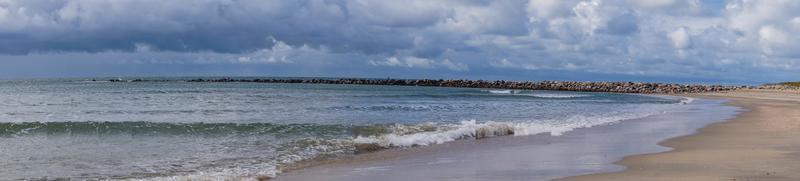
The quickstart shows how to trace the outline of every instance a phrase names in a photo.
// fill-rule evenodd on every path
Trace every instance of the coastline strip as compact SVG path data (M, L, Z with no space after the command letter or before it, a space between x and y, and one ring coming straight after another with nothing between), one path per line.
M737 90L739 91L699 94L694 96L705 98L725 99L730 100L730 105L741 107L747 110L731 120L710 125L700 130L697 134L669 139L660 144L674 149L668 152L629 156L616 163L628 168L620 172L594 174L563 178L559 180L800 180L800 131L800 91L756 90Z

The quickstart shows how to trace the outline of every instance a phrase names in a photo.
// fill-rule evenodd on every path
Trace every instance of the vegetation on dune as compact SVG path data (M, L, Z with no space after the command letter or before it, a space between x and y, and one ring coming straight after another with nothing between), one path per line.
M797 87L800 87L800 82L784 82L779 84L784 85Z

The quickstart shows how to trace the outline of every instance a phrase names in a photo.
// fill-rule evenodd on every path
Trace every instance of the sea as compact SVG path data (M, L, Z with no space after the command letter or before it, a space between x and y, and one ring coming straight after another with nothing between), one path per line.
M570 134L573 130L615 124L626 121L688 109L693 99L683 97L628 94L496 89L405 86L260 83L232 82L187 82L188 78L170 78L139 82L115 81L99 78L75 78L71 79L0 80L0 180L27 179L194 179L236 179L278 176L299 163L340 158L380 149L399 149L421 147L464 140L534 135L557 137Z

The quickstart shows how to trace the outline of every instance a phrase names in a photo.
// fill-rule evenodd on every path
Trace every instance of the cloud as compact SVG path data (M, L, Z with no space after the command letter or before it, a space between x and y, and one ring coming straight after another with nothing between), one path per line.
M440 62L440 64L443 66L448 69L456 71L468 71L469 69L469 67L465 64L457 62L450 61L449 59L445 59Z
M742 44L742 46L751 45L751 50L755 50L764 55L772 57L787 57L796 58L800 57L800 53L796 53L796 49L800 47L800 42L792 35L800 33L800 12L796 11L800 6L800 2L796 1L750 1L736 0L729 3L726 7L728 24L730 29L743 33L736 43Z
M690 36L688 32L688 28L684 27L681 27L671 32L667 35L672 41L673 47L677 49L686 49L690 47L691 45L691 40Z
M450 61L449 59L445 59L440 61L430 59L415 57L405 57L401 58L393 57L389 57L384 60L369 60L368 63L373 66L383 66L396 67L417 68L428 69L440 67L443 67L453 71L465 71L469 70L468 66L462 63Z
M572 10L573 6L579 1L571 0L531 0L527 3L526 10L529 16L535 21L539 19L549 19L553 18L571 16L573 12Z
M500 60L491 62L490 65L494 67L503 68L512 68L516 66L515 64L506 59L502 59Z
M691 40L691 36L688 31L688 28L684 27L681 27L677 29L676 30L669 33L667 35L672 42L673 47L675 48L679 58L684 59L687 55L687 49L690 48L692 44Z
M299 50L292 47L281 41L275 40L273 38L273 44L272 48L268 49L263 49L244 55L238 57L237 60L240 63L292 63L291 58L297 56L303 52L308 53L311 51L316 51L306 46L302 46Z
M799 76L800 38L793 36L800 33L800 2L787 0L765 1L732 0L727 2L688 0L519 0L497 1L413 0L401 1L347 0L235 0L160 1L150 0L0 0L0 57L5 60L48 59L52 61L75 61L81 59L155 66L166 64L199 65L221 64L270 66L315 72L374 73L373 69L402 71L434 76L445 75L527 76L523 73L508 74L510 70L531 73L547 70L565 70L589 73L658 76L714 77L723 75L738 80L781 78Z
M135 50L135 52L150 52L154 50L155 48L151 45L144 43L136 43L134 44Z

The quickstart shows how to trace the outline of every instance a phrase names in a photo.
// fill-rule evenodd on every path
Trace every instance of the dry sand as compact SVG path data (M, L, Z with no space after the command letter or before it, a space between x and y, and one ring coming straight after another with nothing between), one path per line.
M699 97L729 99L731 105L742 107L748 110L729 121L710 125L700 130L697 134L670 139L660 144L675 149L669 152L630 156L616 163L626 166L626 170L619 172L595 174L564 178L563 180L721 180L800 180L800 91L752 90L739 90L725 93L712 93L695 95Z

